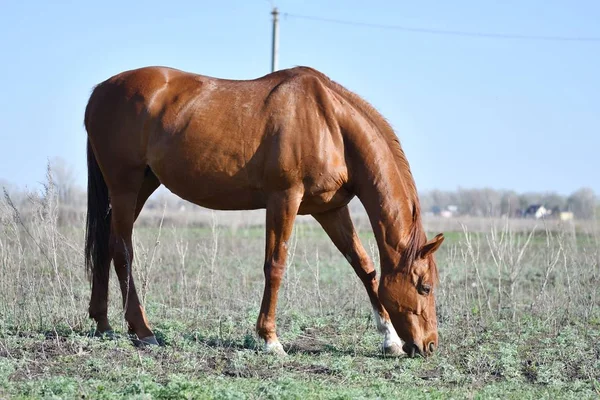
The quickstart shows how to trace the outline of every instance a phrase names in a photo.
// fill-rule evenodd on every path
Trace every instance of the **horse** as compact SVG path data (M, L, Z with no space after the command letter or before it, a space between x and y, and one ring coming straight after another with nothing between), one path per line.
M98 334L112 331L107 317L109 271L112 260L122 293L124 314L130 332L141 344L158 345L137 294L131 270L133 261L132 232L134 223L149 196L162 184L182 198L206 208L222 210L266 209L265 285L256 330L267 352L286 355L276 333L276 308L279 290L286 266L287 246L297 214L311 214L350 264L364 285L373 310L377 328L383 335L383 352L394 355L429 356L439 347L434 291L439 279L434 253L444 241L443 233L428 241L422 224L418 194L408 161L395 133L385 118L363 99L315 69L299 67L278 71L253 80L229 80L200 75L165 67L147 67L119 73L93 88L85 112L84 124L87 132L88 191L85 248L85 262L91 282L90 317L95 321ZM358 237L349 213L348 204L356 195L364 206L375 236L380 256L381 278L379 284L374 266Z

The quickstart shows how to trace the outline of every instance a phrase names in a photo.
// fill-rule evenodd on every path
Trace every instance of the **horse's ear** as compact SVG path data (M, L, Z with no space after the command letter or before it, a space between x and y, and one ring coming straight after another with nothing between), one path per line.
M444 237L442 233L441 233L437 235L423 246L420 251L420 257L423 258L434 253L441 245L444 240Z

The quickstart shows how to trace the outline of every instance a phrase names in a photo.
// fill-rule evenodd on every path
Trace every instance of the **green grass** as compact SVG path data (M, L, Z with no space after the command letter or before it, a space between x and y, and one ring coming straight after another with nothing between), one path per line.
M580 325L569 326L559 332L531 321L522 323L518 333L500 323L489 327L475 326L451 332L463 336L463 340L448 339L446 329L440 330L445 345L437 356L425 359L387 358L378 353L379 338L365 318L347 319L326 317L315 319L305 319L302 323L287 321L282 327L289 354L286 358L273 357L258 350L252 334L242 328L186 325L179 319L157 323L156 331L164 347L136 349L126 337L110 340L87 337L86 333L76 332L58 334L6 333L1 336L5 351L0 359L0 393L1 397L108 398L120 397L143 398L445 398L451 397L514 398L593 398L598 395L598 358L591 355L598 351L599 333Z
M600 394L600 308L598 235L557 231L537 233L527 242L528 234L505 231L467 234L450 232L437 257L442 281L437 291L440 351L428 359L388 358L379 351L382 339L375 329L366 293L350 267L316 224L299 224L291 241L289 264L278 307L278 333L289 355L284 359L263 353L253 331L263 288L262 260L264 247L263 228L163 228L157 244L158 228L142 228L135 231L135 277L161 348L136 348L130 343L119 307L121 302L114 275L111 284L109 317L117 333L117 338L93 338L94 325L86 316L89 288L83 268L81 227L58 228L52 218L52 208L40 208L39 219L18 223L7 204L0 203L0 398L162 398L166 399L207 398L255 399L306 398L489 398L516 399L597 398ZM359 232L366 248L377 258L371 233Z

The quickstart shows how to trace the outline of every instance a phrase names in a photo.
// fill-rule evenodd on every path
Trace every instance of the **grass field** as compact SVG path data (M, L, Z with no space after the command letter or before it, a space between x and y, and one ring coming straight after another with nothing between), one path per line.
M0 204L0 398L259 398L458 398L598 398L600 394L600 235L567 228L545 232L543 224L533 233L513 232L510 221L491 221L487 233L451 232L437 255L442 285L437 289L440 351L428 359L387 358L380 353L381 338L375 328L365 291L350 267L316 224L297 224L290 249L290 260L278 307L278 332L289 354L285 359L263 353L253 330L262 294L263 232L261 227L239 227L235 230L216 224L204 227L145 227L135 230L135 276L161 347L137 349L130 344L120 309L121 300L114 277L111 283L111 321L118 334L115 338L93 338L94 326L86 316L89 288L83 265L83 223L67 227L56 226L57 205L50 201L34 204L27 220L20 220L6 198ZM360 234L377 262L374 240L367 229Z

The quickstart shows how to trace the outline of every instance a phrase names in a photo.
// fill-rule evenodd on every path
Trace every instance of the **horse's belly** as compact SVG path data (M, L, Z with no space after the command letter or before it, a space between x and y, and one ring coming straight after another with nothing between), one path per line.
M235 154L228 157L216 157L214 152L201 151L190 146L185 148L163 148L160 157L149 157L148 162L150 167L162 184L175 194L188 201L207 208L223 210L255 209L264 208L266 204L263 193L251 185L248 179L248 171L239 166L240 163Z
M257 188L239 180L235 177L230 177L217 174L196 173L192 170L179 169L171 167L170 172L166 174L162 171L154 171L161 182L173 193L186 200L203 207L218 210L240 210L261 209L266 207L267 195L264 190ZM334 190L310 194L306 191L299 209L299 214L310 214L323 212L346 205L354 197L351 193L342 188Z
M160 181L172 192L182 198L195 204L208 208L218 210L231 210L254 209L264 208L266 204L263 193L239 182L235 179L216 176L212 175L196 174L192 171L181 171L181 174L161 174L161 172L155 172Z
M244 210L265 208L267 201L267 192L262 188L251 186L248 180L240 175L243 171L239 175L230 176L218 171L195 170L192 165L186 167L180 163L173 163L167 166L150 166L162 183L173 193L186 200L203 207L218 210ZM337 189L322 191L317 193L306 191L299 210L299 214L310 214L322 212L344 206L352 199L353 195L342 187Z

